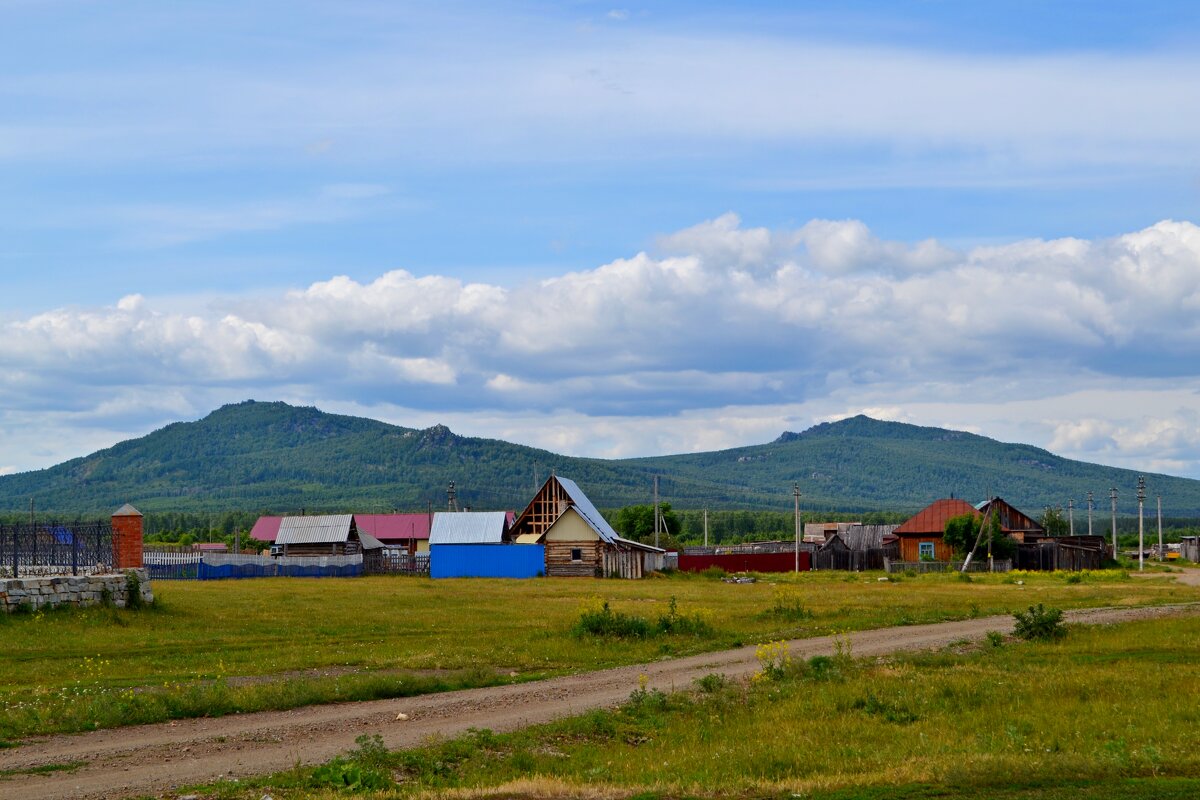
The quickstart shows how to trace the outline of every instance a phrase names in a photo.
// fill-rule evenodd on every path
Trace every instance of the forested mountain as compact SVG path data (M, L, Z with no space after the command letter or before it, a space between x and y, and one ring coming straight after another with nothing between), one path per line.
M501 441L458 436L443 426L420 430L284 404L249 401L220 408L199 421L172 424L145 436L48 469L0 477L0 513L27 510L31 496L38 509L66 514L103 514L127 501L146 511L354 511L415 510L444 507L448 481L457 482L459 504L483 508L520 508L552 470L576 480L602 508L649 502L653 475L661 475L663 496L679 510L698 507L790 510L793 483L800 484L806 511L912 511L939 497L953 495L974 501L995 493L1032 512L1075 498L1078 520L1083 520L1086 491L1094 491L1098 518L1107 518L1109 486L1119 488L1121 514L1136 512L1134 472L1067 460L1032 446L1004 443L967 433L873 420L862 416L786 434L769 444L704 453L622 460L575 458ZM1200 516L1200 481L1148 474L1149 495L1160 492L1170 516Z

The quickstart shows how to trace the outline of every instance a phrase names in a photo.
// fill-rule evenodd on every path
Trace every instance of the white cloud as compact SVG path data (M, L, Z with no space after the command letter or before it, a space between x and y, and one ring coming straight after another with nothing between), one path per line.
M593 454L639 454L742 444L774 437L781 429L862 412L885 418L970 429L1122 465L1141 462L1200 464L1197 406L1200 367L1191 356L1200 348L1200 228L1171 220L1109 240L1031 240L958 252L933 241L913 244L880 240L861 221L815 221L790 230L745 229L731 213L662 238L656 253L640 253L591 269L508 287L394 270L364 283L342 275L266 298L172 298L170 304L132 294L107 307L57 309L0 323L0 401L27 412L74 414L79 425L100 425L107 414L130 420L141 407L150 419L202 409L217 396L295 397L313 403L402 404L436 420L457 420L523 441ZM5 464L27 457L0 444Z

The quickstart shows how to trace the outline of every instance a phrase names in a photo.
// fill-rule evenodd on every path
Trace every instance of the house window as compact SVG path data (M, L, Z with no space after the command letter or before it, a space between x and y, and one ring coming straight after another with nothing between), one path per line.
M576 562L582 561L582 548L573 548L571 551L571 561Z
M921 560L934 560L935 556L935 546L934 542L928 541L919 542L919 556Z

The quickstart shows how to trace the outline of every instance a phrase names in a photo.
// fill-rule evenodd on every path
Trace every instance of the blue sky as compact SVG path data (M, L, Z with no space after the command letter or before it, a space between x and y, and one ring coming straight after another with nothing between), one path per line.
M282 399L419 426L445 421L457 430L590 455L646 454L746 444L857 411L1036 443L1087 460L1200 476L1195 318L1200 249L1193 223L1200 212L1200 9L1185 3L396 3L392 2L112 3L0 0L0 472L39 468L236 399Z

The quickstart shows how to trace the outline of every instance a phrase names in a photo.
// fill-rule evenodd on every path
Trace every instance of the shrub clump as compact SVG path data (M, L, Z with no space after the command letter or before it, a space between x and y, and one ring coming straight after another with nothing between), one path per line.
M622 638L645 638L651 635L651 626L644 618L612 610L608 601L604 601L599 609L589 609L583 611L572 630L573 636L588 636Z
M804 604L800 588L795 586L781 585L773 587L773 606L762 615L789 621L802 621L813 617L813 613Z
M141 592L141 586L139 577L135 571L131 570L126 572L126 590L125 609L136 610L143 607L143 600Z
M357 738L358 749L343 757L338 757L312 771L307 782L311 788L328 788L350 792L375 791L393 788L394 782L388 773L389 754L380 736L376 734L373 738L363 734Z
M677 635L710 636L715 632L712 627L699 613L685 614L679 612L676 598L671 596L668 612L662 615L653 623L641 617L612 610L607 600L598 606L583 610L571 633L577 637L588 636L618 638L648 638L661 635Z
M1067 631L1063 623L1063 610L1052 608L1047 608L1040 603L1036 606L1030 606L1028 610L1024 612L1018 611L1013 614L1015 622L1014 634L1022 639L1033 641L1053 641L1058 640L1066 636Z

